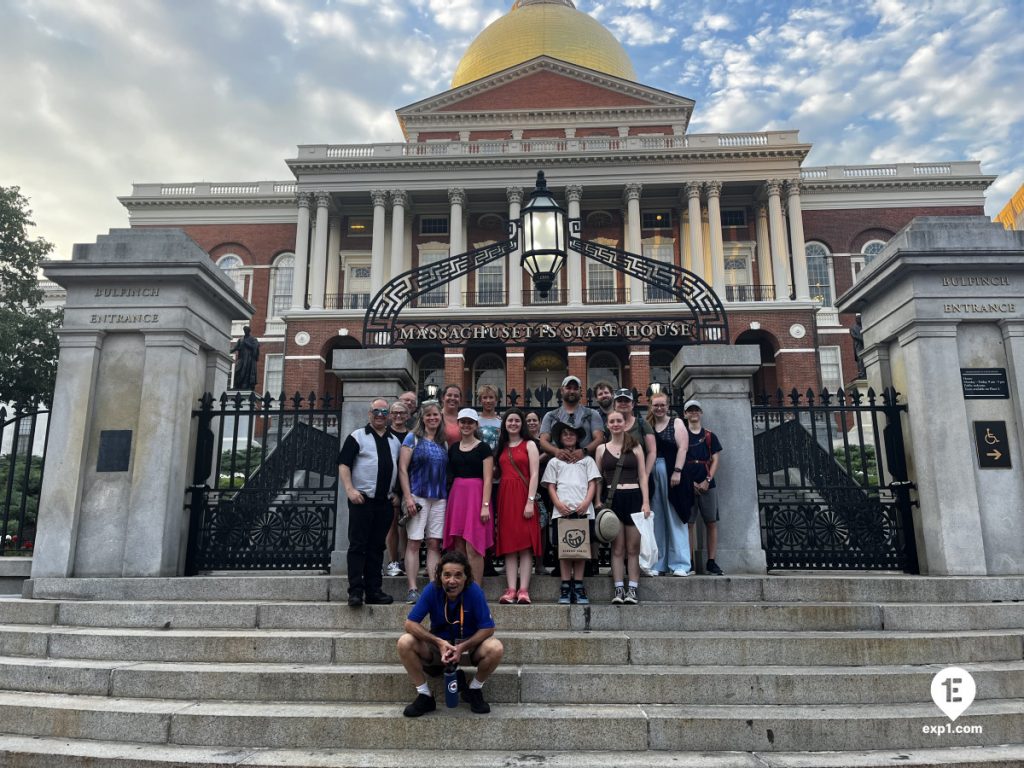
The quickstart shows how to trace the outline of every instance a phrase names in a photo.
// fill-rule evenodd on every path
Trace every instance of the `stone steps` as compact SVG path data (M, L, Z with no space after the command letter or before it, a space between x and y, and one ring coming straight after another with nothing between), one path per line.
M399 750L327 750L237 749L168 745L125 744L120 742L15 736L0 736L0 752L7 768L53 768L54 764L67 768L285 768L453 768L453 752L439 749ZM989 746L834 752L704 752L647 751L643 752L603 751L558 752L538 750L526 755L510 755L506 751L460 750L457 765L478 768L610 768L664 768L667 764L675 768L891 768L898 765L902 768L1020 768L1024 763L1024 746Z
M817 666L721 666L551 665L508 665L503 665L488 682L488 699L493 702L516 703L572 704L589 700L618 704L797 704L918 703L928 698L931 679L944 665L839 667ZM123 698L147 698L157 691L170 700L221 700L279 702L397 702L409 697L409 682L398 663L317 665L172 662L168 663L0 657L0 676L8 689L28 692L74 694ZM971 670L979 689L978 700L1024 698L1024 661L971 663ZM442 696L439 679L432 680L436 696Z

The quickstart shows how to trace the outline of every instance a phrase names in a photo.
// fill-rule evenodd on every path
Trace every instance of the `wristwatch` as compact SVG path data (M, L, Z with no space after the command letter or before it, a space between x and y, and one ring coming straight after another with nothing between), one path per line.
M682 472L682 468L680 467L676 467L673 469L673 473L680 473Z

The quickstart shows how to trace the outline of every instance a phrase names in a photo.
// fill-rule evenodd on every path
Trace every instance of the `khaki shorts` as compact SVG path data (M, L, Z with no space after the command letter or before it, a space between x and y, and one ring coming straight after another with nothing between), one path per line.
M442 539L445 519L446 505L446 499L429 499L413 496L415 503L421 505L422 509L408 519L406 526L406 532L409 539L419 541L425 538Z

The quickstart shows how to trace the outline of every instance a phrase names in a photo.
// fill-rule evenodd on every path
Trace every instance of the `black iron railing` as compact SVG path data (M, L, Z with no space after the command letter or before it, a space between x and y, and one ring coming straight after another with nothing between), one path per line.
M49 408L41 405L0 406L0 555L30 555L33 548L45 460L49 420Z
M325 295L324 309L363 309L367 308L371 297L369 293L338 293Z
M726 285L726 301L737 302L774 301L776 297L774 285L770 284L766 285Z

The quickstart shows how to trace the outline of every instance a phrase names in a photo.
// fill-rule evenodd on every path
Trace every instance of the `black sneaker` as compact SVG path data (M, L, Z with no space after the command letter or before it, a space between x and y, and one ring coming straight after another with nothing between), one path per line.
M362 593L356 592L349 594L348 605L353 608L362 606L364 602Z
M639 601L636 587L631 586L627 588L626 593L624 599L625 604L633 605L637 605Z
M571 594L570 584L563 581L560 588L560 592L558 602L561 605L566 605L570 604L572 595Z
M469 701L466 697L466 693L469 689L469 685L467 681L465 672L460 667L456 672L457 689L462 696L464 701Z
M432 695L418 694L415 700L405 708L403 712L404 716L412 718L421 716L428 713L436 710L436 701Z
M625 588L622 586L615 586L614 591L614 595L611 601L612 605L619 605L623 604L625 600L626 594Z
M580 605L589 605L589 599L584 584L581 582L576 582L573 598L573 602Z
M369 605L391 605L394 601L393 596L384 592L378 592L367 595L364 602Z
M724 575L724 573L715 561L714 559L708 559L706 566L706 572L717 575Z
M469 688L462 695L463 700L469 703L472 712L476 714L486 714L490 712L490 706L483 698L482 693L482 689L475 689Z

